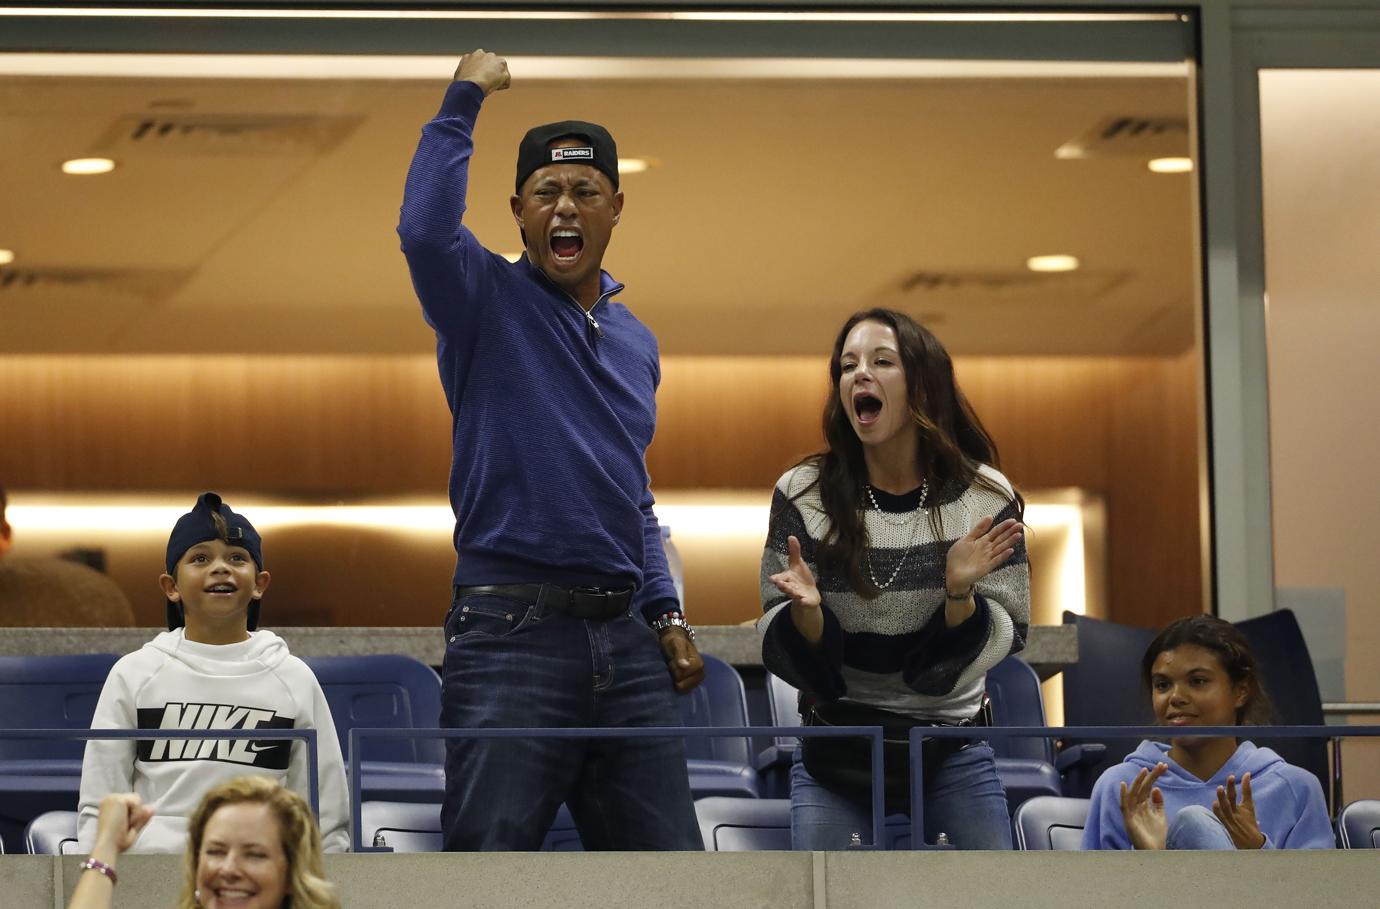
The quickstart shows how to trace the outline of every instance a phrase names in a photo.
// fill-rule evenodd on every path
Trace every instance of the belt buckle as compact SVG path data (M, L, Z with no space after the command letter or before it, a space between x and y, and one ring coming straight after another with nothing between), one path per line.
M579 597L585 597L596 598L602 602L606 602L609 595L608 591L602 588L590 586L577 586L571 588L572 598Z

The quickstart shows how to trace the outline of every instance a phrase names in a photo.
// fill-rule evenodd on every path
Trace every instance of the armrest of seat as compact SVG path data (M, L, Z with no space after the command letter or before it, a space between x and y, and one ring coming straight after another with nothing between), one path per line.
M755 760L755 769L761 773L777 767L788 766L793 762L796 745L785 746L778 744L773 744L763 749L757 756Z
M1102 760L1106 751L1106 745L1099 743L1071 744L1056 753L1056 768L1062 776L1070 770L1086 768L1093 766Z

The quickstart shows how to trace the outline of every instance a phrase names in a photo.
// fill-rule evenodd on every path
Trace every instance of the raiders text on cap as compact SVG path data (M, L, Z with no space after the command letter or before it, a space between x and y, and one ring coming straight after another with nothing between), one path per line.
M584 160L594 160L594 149L591 147L561 147L551 149L551 158L552 162L559 161L577 159Z

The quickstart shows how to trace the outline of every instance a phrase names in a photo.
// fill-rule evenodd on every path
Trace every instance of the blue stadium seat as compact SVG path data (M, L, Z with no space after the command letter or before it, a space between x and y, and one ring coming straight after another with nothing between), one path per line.
M567 807L563 804L559 808L555 819L543 842L541 850L545 852L570 852L583 851L583 846L572 817Z
M1359 800L1351 803L1339 812L1336 822L1337 843L1343 849L1380 848L1380 800Z
M697 800L695 806L706 851L790 851L791 847L790 799L711 797ZM910 848L911 836L909 819L900 815L887 817L884 830L884 849L901 850ZM860 832L865 840L870 838L870 830Z
M754 798L761 794L749 737L722 737L688 738L686 742L691 791L697 798L711 796L738 796ZM698 727L744 727L748 725L748 710L744 685L736 670L723 660L707 654L701 654L705 667L705 681L690 693L676 697L683 725Z
M95 707L106 678L118 658L114 653L46 656L0 656L0 728L89 729ZM0 739L0 761L59 760L75 761L79 766L84 750L84 741Z
M1055 751L1053 743L1046 739L1030 738L994 738L990 740L996 759L997 770L1007 794L1008 810L1012 812L1027 799L1038 796L1061 796L1063 792L1059 774L1055 768ZM994 726L1045 726L1046 720L1038 676L1029 665L1013 656L1008 656L987 672L986 689L991 702Z
M1313 665L1302 631L1293 612L1283 609L1236 623L1236 627L1248 640L1258 665L1265 690L1274 707L1275 722L1284 725L1326 725L1322 700ZM1290 763L1308 770L1317 776L1332 810L1339 809L1341 798L1340 760L1334 765L1330 759L1326 740L1288 738L1276 739L1251 736L1251 740L1259 747L1269 747ZM1340 738L1335 749L1340 749Z
M1088 799L1041 796L1027 800L1017 808L1013 821L1015 847L1022 851L1079 851L1090 804Z
M31 854L52 855L69 855L78 853L78 813L74 811L49 811L33 819L26 828L24 838L27 852Z
M434 803L383 801L364 801L361 806L361 820L364 843L391 847L394 852L438 852L442 850L443 841L439 805ZM582 845L568 809L562 804L542 846L542 851L582 851Z
M763 786L762 795L772 797L788 796L790 788L790 769L800 740L794 736L776 736L758 755L757 763ZM798 690L768 671L765 675L770 724L774 726L799 726L802 722L798 705Z
M108 673L118 658L114 653L73 655L0 657L0 728L89 729L99 695ZM82 757L85 745L84 741L0 739L0 837L11 843L23 842L28 821L47 811L62 810L74 811L77 807Z
M311 657L305 659L320 683L327 700L345 758L349 759L349 730L356 727L379 728L435 728L440 721L441 681L433 669L409 656L382 654L355 656ZM439 738L364 740L362 794L365 799L438 803L444 790L444 743Z
M1091 618L1065 611L1062 623L1076 625L1080 658L1062 671L1065 726L1114 725L1148 725L1154 722L1149 697L1139 679L1139 666L1145 650L1157 634L1156 630L1133 627ZM1064 739L1057 766L1064 779L1064 795L1087 798L1095 781L1106 769L1119 763L1140 745L1140 738L1086 739Z
M787 851L791 849L790 799L763 799L719 797L697 799L695 806L706 851Z
M405 802L370 800L361 803L361 840L364 845L386 846L400 853L427 852L440 852L443 844L440 817L440 805L436 803Z

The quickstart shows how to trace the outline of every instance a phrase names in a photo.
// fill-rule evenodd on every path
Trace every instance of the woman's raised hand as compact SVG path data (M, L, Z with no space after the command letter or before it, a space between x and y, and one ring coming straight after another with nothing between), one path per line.
M1129 788L1126 782L1120 783L1120 805L1125 828L1134 848L1142 850L1165 848L1168 826L1162 793L1154 784L1168 769L1167 764L1160 762L1153 770L1141 769Z
M788 536L788 564L787 569L769 577L777 589L791 598L791 617L798 630L812 644L819 642L823 634L823 618L820 595L813 573L803 559L799 540L794 536Z
M96 838L96 848L107 847L117 854L122 853L131 847L154 813L153 808L142 804L140 797L134 793L112 793L103 798L100 805Z
M971 591L974 584L1012 557L1022 534L1022 525L1015 519L1008 519L994 526L992 517L983 517L969 533L951 546L947 555L945 577L948 594L960 594Z

